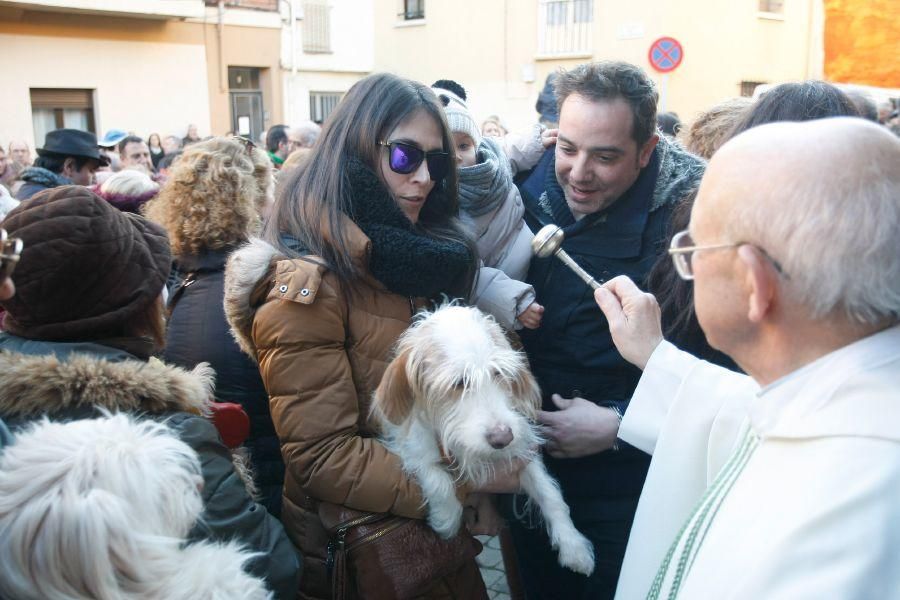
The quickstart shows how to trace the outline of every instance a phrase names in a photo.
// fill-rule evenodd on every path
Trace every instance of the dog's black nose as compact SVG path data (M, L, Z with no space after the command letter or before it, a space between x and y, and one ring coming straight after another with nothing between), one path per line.
M500 449L509 445L512 441L514 437L510 427L505 425L496 425L487 432L486 437L489 444L495 449Z

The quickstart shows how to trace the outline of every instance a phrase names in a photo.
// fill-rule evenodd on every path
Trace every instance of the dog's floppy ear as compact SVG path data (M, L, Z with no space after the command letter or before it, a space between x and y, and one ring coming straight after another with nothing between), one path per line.
M393 424L398 424L402 422L408 417L412 410L414 400L413 393L407 373L407 367L409 359L409 350L405 350L396 356L388 366L374 394L372 410L380 413L385 420Z
M537 412L541 406L541 400L540 389L535 378L525 365L521 368L516 370L516 375L511 382L511 389L514 400L517 404L517 408L527 417L532 420L536 420Z

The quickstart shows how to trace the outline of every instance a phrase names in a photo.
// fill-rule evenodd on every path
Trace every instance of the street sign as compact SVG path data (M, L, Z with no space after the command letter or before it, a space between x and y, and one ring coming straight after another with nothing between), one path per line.
M675 39L671 37L661 37L651 44L648 55L649 62L654 69L662 73L668 73L674 70L681 64L684 53L682 45Z

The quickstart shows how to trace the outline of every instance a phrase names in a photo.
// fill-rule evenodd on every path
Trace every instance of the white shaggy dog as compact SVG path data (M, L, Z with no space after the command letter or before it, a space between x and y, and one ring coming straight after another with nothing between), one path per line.
M203 483L198 455L162 424L151 421L137 421L123 414L103 418L60 423L44 420L19 434L0 456L0 598L53 600L72 599L265 600L271 597L262 581L243 572L243 565L253 556L234 543L197 542L183 547L184 539L204 508L199 490Z
M429 510L428 524L445 538L458 533L464 509L455 493L457 479L477 486L489 481L495 469L518 458L529 461L521 474L521 488L542 511L553 547L558 550L560 565L588 576L594 569L593 545L574 527L557 483L549 476L537 450L541 440L533 420L540 405L539 389L522 353L513 349L497 322L477 309L451 305L423 315L400 338L396 354L374 395L373 412L382 424L386 445L401 458L405 469L420 482Z

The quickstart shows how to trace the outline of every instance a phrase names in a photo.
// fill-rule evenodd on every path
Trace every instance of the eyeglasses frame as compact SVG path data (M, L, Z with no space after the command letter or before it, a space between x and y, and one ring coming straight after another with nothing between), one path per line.
M694 280L693 268L689 266L690 256L696 252L710 250L717 250L735 248L745 245L751 245L762 253L769 261L780 275L787 279L791 279L778 261L773 258L762 248L754 244L747 242L741 242L707 245L697 245L682 247L678 247L677 244L680 240L689 235L689 230L683 230L673 235L668 252L672 259L677 273L683 280L690 281ZM690 268L691 272L686 271Z

